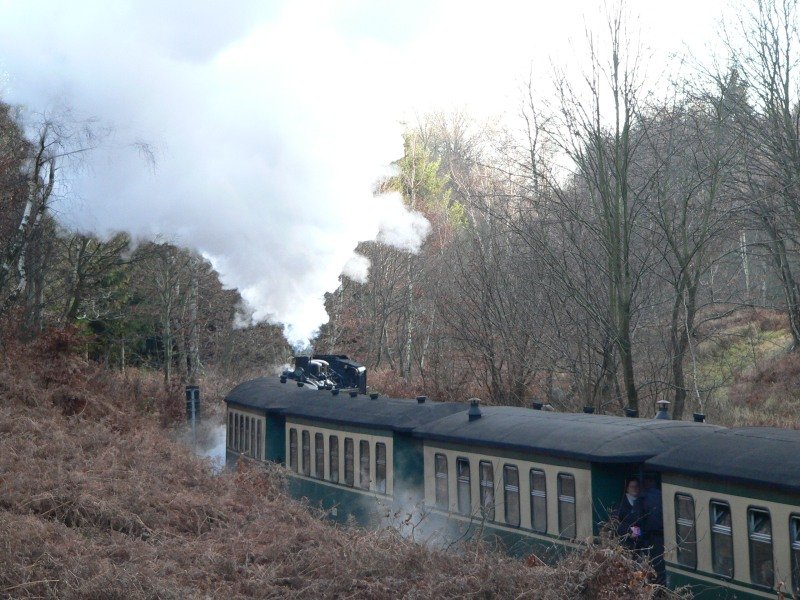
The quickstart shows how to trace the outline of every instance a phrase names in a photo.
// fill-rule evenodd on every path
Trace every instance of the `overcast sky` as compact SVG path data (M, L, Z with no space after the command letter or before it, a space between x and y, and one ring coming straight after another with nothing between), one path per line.
M482 117L515 110L520 82L532 71L544 91L551 61L562 62L579 51L585 25L597 25L597 3L573 0L468 2L461 0L294 0L290 2L173 0L99 1L0 0L0 99L25 106L32 119L39 113L72 110L71 119L94 119L98 130L109 131L79 170L72 172L55 208L61 221L69 227L104 234L124 229L142 237L159 236L202 251L218 268L226 285L239 288L259 318L285 323L293 340L307 339L326 318L321 296L336 288L343 267L357 273L362 265L352 259L356 242L382 236L413 251L427 232L424 218L406 213L397 197L373 198L374 183L402 153L401 123L429 110L461 109ZM674 0L668 3L630 1L630 12L639 15L642 42L652 50L653 72L663 71L667 54L687 48L698 56L713 39L724 0ZM148 162L139 149L142 141L154 151L155 163Z

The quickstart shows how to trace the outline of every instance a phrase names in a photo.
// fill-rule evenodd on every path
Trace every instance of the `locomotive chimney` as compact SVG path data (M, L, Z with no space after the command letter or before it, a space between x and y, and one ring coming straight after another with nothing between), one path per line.
M468 414L469 421L473 421L481 418L482 416L481 410L479 406L480 400L476 398L470 399L470 406Z

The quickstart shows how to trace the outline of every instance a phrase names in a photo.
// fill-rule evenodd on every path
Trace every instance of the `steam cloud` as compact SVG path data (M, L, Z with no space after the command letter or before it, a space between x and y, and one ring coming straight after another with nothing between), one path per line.
M340 272L364 281L369 261L352 253L359 240L377 239L416 252L429 228L422 215L407 212L398 196L372 197L376 179L387 174L387 165L402 154L401 131L390 88L374 85L390 57L369 38L341 34L330 22L336 18L317 3L296 2L276 5L254 1L233 3L222 11L221 4L184 1L119 3L9 2L0 4L0 78L3 100L25 106L30 113L46 113L68 106L74 119L95 118L97 128L111 131L87 157L82 170L69 173L69 194L63 190L55 212L67 227L106 234L123 229L146 239L157 236L203 252L221 273L226 285L239 288L257 320L268 319L285 323L291 340L302 342L326 319L321 295L337 287ZM142 157L142 141L155 156L152 164Z
M126 230L143 237L161 236L198 249L213 260L227 285L239 287L259 320L268 318L289 324L289 336L302 342L326 319L321 295L337 287L340 271L363 279L369 266L351 253L359 240L378 239L414 251L428 228L422 217L406 212L397 198L373 198L373 185L402 151L400 119L415 120L407 111L459 107L477 115L495 115L499 106L517 106L520 78L530 72L541 81L550 76L549 56L580 56L584 3L577 0L547 4L509 0L471 4L455 0L384 2L369 0L238 0L224 5L208 0L56 1L0 0L0 98L40 112L67 105L75 118L96 118L98 130L114 129L88 157L83 171L69 176L69 191L55 209L64 225L100 233ZM653 26L646 39L666 49L679 38L706 39L723 0L701 3L678 0L680 5L649 3L641 7ZM155 157L154 167L146 159L150 151Z

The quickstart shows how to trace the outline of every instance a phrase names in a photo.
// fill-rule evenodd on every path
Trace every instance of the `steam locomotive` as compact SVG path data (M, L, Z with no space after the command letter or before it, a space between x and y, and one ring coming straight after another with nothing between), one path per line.
M376 523L398 514L417 515L432 536L489 536L512 553L554 556L596 539L622 495L627 478L655 473L662 498L666 577L669 586L690 585L698 598L776 598L776 591L800 592L800 431L765 428L726 428L705 423L668 420L665 410L655 419L550 412L528 408L432 401L424 396L400 400L366 391L366 369L343 355L317 355L295 360L295 368L277 377L263 377L239 384L226 396L227 461L231 464L244 457L288 466L290 492L324 508L332 519Z

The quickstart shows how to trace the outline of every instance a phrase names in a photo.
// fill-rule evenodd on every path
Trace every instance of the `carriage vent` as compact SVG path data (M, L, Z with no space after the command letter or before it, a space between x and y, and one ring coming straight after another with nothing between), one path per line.
M351 395L349 396L353 398L357 397L358 393L358 391L356 390L352 390L348 393Z
M473 421L479 419L482 415L481 410L479 406L479 399L475 398L470 400L470 407L468 413L469 421Z
M427 398L425 395L415 397L418 404L422 404L426 402Z

